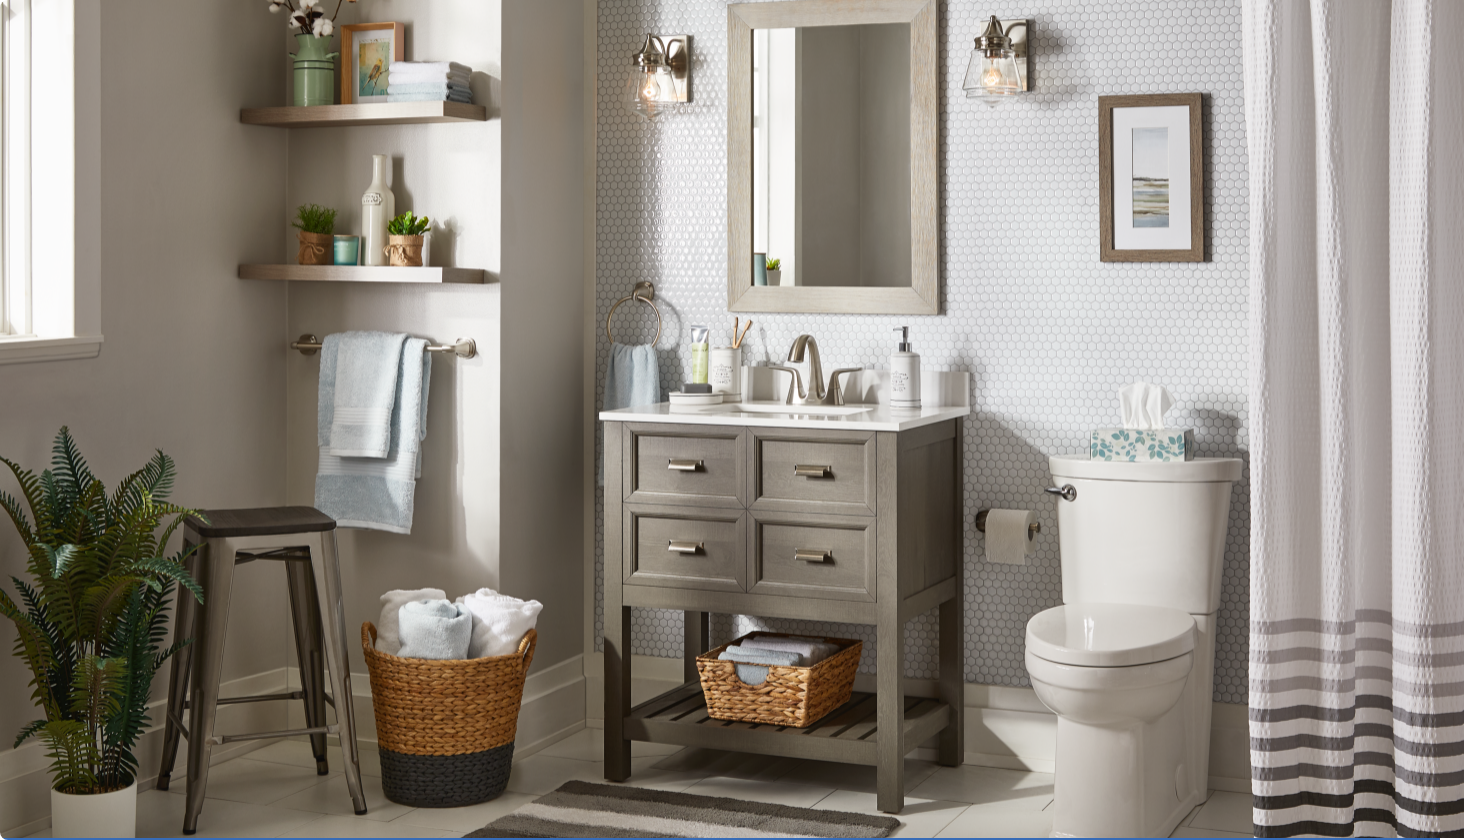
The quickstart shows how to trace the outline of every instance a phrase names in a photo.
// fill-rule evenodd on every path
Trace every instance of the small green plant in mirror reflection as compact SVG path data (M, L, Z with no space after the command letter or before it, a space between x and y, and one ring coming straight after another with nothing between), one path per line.
M777 271L781 269L781 260L778 258L771 258L766 261L766 269L769 271Z
M409 211L398 215L389 222L388 233L392 235L403 236L414 236L421 235L429 229L431 223L429 218L425 216L419 218Z
M335 209L323 207L313 204L302 205L297 208L297 220L291 224L306 233L329 235L333 234L334 224L337 214Z

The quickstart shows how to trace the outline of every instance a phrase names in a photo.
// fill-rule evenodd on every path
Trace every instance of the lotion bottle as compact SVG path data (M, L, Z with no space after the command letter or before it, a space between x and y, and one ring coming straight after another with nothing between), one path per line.
M893 329L901 335L896 352L892 353L890 359L891 381L891 405L895 408L917 409L921 407L921 381L920 356L912 351L907 326L902 326Z

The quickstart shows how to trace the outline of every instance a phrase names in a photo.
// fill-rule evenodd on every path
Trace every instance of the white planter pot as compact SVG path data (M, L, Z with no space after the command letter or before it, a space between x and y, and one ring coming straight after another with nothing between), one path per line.
M137 786L135 782L124 789L104 794L80 795L51 791L52 817L51 836L57 838L132 838L136 836Z

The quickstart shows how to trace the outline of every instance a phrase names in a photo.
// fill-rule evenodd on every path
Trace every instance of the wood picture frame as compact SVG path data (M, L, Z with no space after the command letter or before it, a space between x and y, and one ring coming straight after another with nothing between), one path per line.
M1100 204L1100 261L1105 262L1204 262L1205 245L1202 93L1102 96L1098 97ZM1127 189L1117 181L1128 181Z
M404 24L399 22L367 23L348 24L338 27L341 34L340 49L340 104L362 104L386 101L385 84L381 86L382 94L364 99L357 91L358 68L360 53L357 44L357 33L390 31L390 63L405 61L405 51ZM389 63L385 75L389 76Z

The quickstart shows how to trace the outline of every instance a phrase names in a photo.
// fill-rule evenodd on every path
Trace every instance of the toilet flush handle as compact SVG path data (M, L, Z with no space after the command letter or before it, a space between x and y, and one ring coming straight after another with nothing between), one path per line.
M1051 487L1045 488L1045 492L1051 494L1060 496L1065 500L1071 502L1075 500L1077 496L1077 489L1071 484L1066 484L1061 487Z

